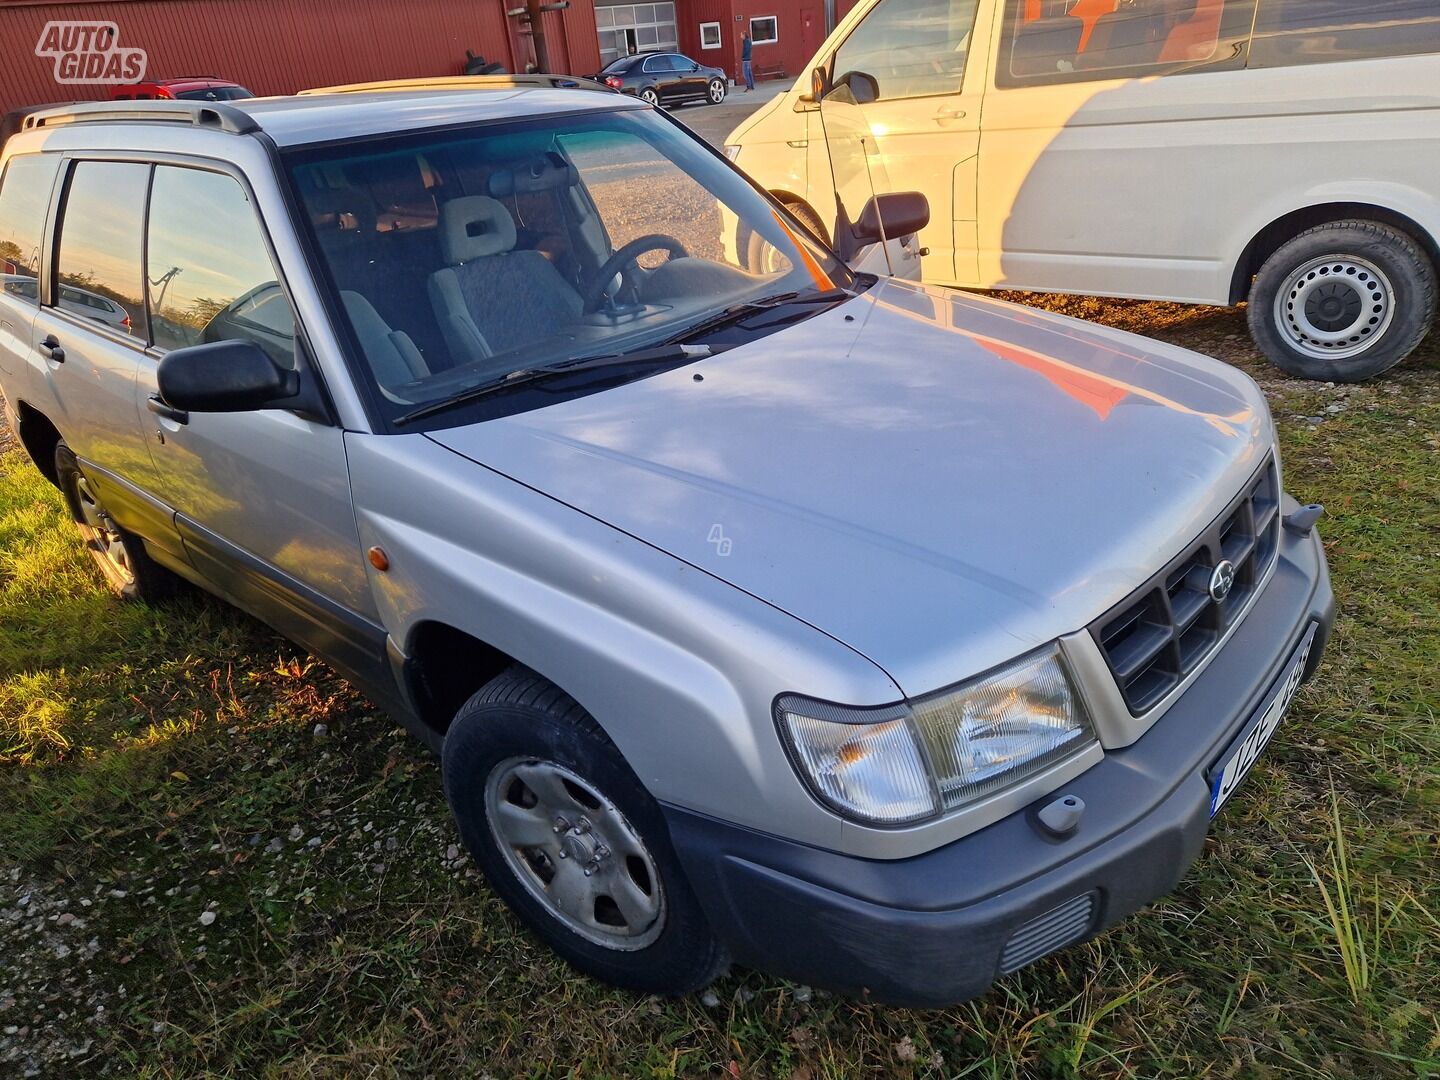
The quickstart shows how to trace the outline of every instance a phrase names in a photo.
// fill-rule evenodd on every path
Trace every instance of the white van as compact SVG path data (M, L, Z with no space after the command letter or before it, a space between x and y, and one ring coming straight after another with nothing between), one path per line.
M1424 338L1434 313L1440 241L1440 2L1432 0L861 0L831 35L793 88L734 130L726 152L826 238L875 189L918 189L930 200L931 224L921 233L923 279L945 285L1063 292L1226 305L1249 301L1249 324L1258 345L1282 369L1311 378L1351 382L1375 375L1404 359Z

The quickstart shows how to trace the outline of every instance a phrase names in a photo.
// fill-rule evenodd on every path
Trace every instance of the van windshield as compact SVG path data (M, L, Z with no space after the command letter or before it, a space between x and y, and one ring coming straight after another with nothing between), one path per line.
M848 270L723 160L678 126L650 110L635 109L395 136L354 144L295 151L288 156L289 173L349 329L356 362L378 407L391 419L538 365L644 350L733 308L777 297L839 292L853 281Z

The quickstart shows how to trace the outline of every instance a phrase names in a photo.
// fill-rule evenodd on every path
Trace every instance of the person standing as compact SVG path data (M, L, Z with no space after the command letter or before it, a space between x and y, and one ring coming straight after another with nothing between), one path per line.
M754 87L752 56L752 41L748 31L742 34L742 65L743 75L746 86L746 92L752 91Z

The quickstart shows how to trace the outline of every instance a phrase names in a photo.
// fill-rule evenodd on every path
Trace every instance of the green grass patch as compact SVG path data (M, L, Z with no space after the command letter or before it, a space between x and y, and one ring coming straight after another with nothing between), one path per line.
M859 1005L744 971L715 986L719 1004L637 998L576 977L521 930L452 848L458 842L443 802L435 762L329 670L258 624L198 595L155 609L111 601L82 554L55 494L16 451L0 459L0 1074L175 1076L213 1073L251 1077L391 1075L858 1077L1415 1077L1440 1073L1440 859L1440 784L1440 361L1433 343L1402 369L1364 388L1321 387L1278 378L1253 357L1236 312L1060 299L1049 304L1228 357L1262 379L1281 430L1288 488L1328 507L1322 524L1342 613L1327 659L1250 780L1217 822L1205 856L1172 896L1095 940L1019 972L978 1002L926 1013Z

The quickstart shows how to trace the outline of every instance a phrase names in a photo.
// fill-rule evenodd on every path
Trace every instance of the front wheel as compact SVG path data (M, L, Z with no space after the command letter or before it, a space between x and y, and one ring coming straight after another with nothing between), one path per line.
M718 105L724 102L727 92L727 88L725 82L719 78L711 79L708 85L707 96L708 103L714 105Z
M465 845L496 892L536 935L580 971L610 983L646 993L683 994L703 988L727 966L727 955L710 930L674 852L659 807L594 720L568 696L535 673L516 666L493 680L461 708L446 736L442 758L444 788Z
M1247 316L1252 336L1266 357L1289 374L1321 381L1356 382L1378 375L1399 363L1416 348L1428 332L1436 307L1436 272L1425 252L1411 237L1397 229L1371 221L1347 220L1312 228L1282 246L1264 263L1253 284Z
M654 88L646 87L640 91L639 96L643 101L652 106L658 106L659 102L658 95Z

